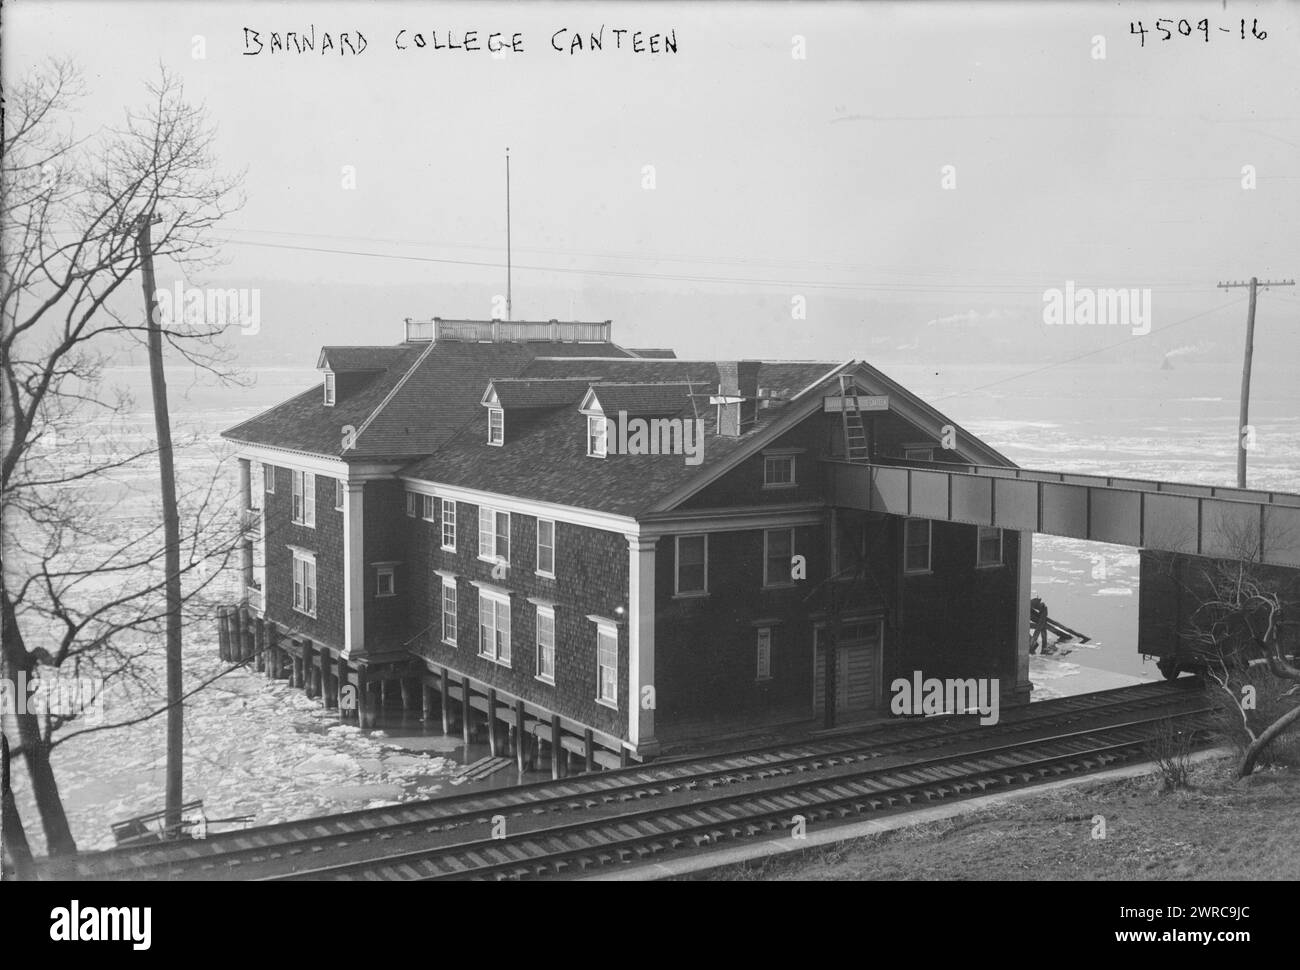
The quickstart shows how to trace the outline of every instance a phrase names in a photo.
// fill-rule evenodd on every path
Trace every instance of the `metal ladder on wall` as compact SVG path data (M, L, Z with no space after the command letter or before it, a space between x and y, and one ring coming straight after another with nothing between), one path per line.
M855 462L869 462L869 452L868 441L860 410L857 403L856 388L850 389L850 378L846 375L840 375L839 379L842 405L841 414L846 459Z

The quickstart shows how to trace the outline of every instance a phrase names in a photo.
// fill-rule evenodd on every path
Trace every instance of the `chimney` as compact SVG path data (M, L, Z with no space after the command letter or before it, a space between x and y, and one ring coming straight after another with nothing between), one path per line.
M717 434L736 438L753 428L757 416L758 374L762 362L751 360L718 362L719 382L718 395L714 402L718 404Z

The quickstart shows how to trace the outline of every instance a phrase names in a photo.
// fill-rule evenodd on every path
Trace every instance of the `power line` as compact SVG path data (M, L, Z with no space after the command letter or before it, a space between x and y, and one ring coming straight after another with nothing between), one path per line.
M940 401L971 394L992 387L1018 380L1061 366L1081 360L1130 343L1127 338L1059 361L1055 361L1021 373L940 397L934 400ZM1204 311L1152 330L1150 334L1161 333L1173 329L1209 315L1231 307L1242 302L1242 298L1214 308Z
M801 280L769 280L739 277L685 275L533 265L515 265L519 269L568 275L753 286L774 286L789 289L823 289L853 291L900 292L1017 293L1042 293L1042 285L990 283L946 284L921 281L904 283L853 283ZM496 269L502 268L499 262L376 252L346 249L332 249L280 243L260 242L226 238L225 242L238 245L316 253ZM1159 288L1159 284L1146 283L1136 285Z

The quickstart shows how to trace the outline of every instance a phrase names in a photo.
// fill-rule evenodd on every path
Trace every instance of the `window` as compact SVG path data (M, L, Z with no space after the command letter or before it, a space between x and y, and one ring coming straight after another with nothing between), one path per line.
M332 371L326 371L324 377L324 404L332 407L335 403L336 394L335 375Z
M677 536L676 545L675 593L679 595L686 594L701 594L707 592L707 536L703 535Z
M906 519L905 527L904 571L908 573L920 573L929 572L931 568L931 521L924 519Z
M597 660L598 690L597 701L603 705L617 707L617 683L618 639L616 627L602 624L597 626Z
M979 526L977 541L977 566L994 566L1003 564L1003 534L1001 528Z
M408 490L405 492L406 498L406 515L409 517L418 517L420 510L420 496L415 492Z
M395 567L390 565L377 567L376 597L390 597L395 595Z
M293 610L314 617L316 613L316 564L314 554L294 549L293 554Z
M904 447L903 452L904 460L913 461L934 461L934 449L930 446L916 446L914 447Z
M345 498L345 489L344 482L340 479L335 479L335 510L343 510Z
M479 593L479 655L506 666L510 665L511 656L510 633L510 604L508 595L494 593L481 589Z
M499 446L503 444L504 436L504 411L499 408L490 408L488 413L489 419L488 444Z
M536 620L537 662L537 678L550 684L555 684L555 635L554 612L552 608L538 606Z
M456 551L456 502L443 499L442 504L442 527L441 549L449 551Z
M315 528L315 477L313 473L292 471L293 523Z
M479 559L495 562L509 562L510 550L510 514L486 507L479 507Z
M421 517L427 521L436 521L435 508L435 498L431 495L420 495L421 505Z
M756 679L761 681L771 679L771 629L767 627L757 629Z
M555 568L555 523L549 520L537 519L537 540L536 573L554 578Z
M783 586L791 584L791 559L793 555L793 529L779 529L764 531L764 567L763 586Z
M449 578L444 576L442 580L442 604L441 608L442 616L442 640L451 645L456 645L457 623L457 587L455 579Z
M263 467L263 472L265 491L271 494L275 494L275 467L266 463Z
M605 458L607 453L607 443L606 439L607 429L604 417L591 415L587 417L587 427L588 456Z
M791 455L769 455L764 457L764 487L783 487L795 485L795 457Z

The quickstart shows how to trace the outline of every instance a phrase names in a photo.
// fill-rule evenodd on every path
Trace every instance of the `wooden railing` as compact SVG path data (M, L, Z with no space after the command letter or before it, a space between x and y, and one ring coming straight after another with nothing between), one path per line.
M524 321L494 321L444 320L436 317L431 320L405 320L407 342L423 342L445 340L473 342L560 342L569 343L608 342L611 338L611 321L598 322Z

